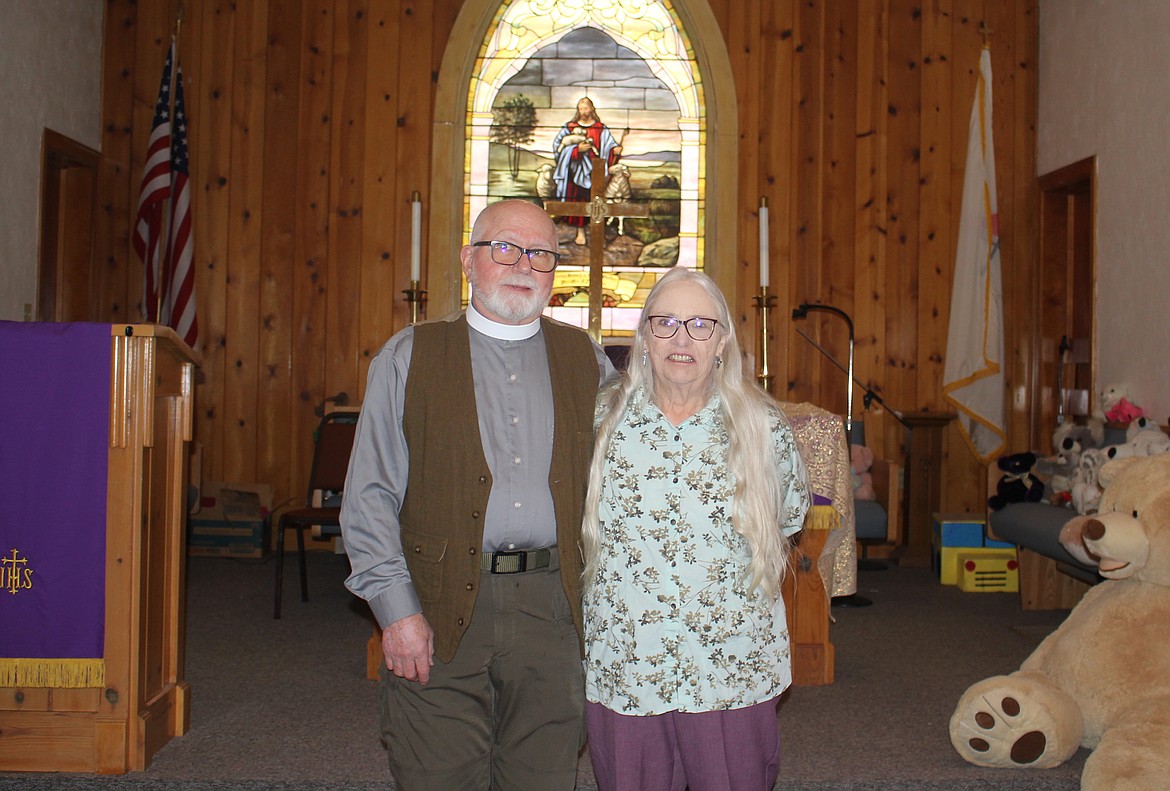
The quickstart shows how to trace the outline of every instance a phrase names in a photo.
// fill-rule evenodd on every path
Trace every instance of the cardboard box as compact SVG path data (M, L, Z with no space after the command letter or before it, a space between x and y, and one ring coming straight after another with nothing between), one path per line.
M960 550L956 558L957 586L965 592L1019 592L1018 562L1016 548L1009 549L987 548L975 550Z
M271 512L272 488L265 484L218 482L205 482L199 501L199 510L188 517L188 555L209 557L262 558L267 554L269 516Z

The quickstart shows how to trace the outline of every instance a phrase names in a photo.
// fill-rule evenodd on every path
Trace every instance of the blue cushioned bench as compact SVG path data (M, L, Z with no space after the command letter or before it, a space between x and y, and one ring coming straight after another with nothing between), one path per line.
M1090 587L1101 580L1094 566L1083 564L1069 554L1059 542L1060 529L1077 514L1074 509L1043 503L1013 503L999 510L989 510L987 514L988 531L992 537L1016 545L1019 550L1019 591L1022 608L1031 610L1066 609L1073 607ZM1001 472L993 461L988 468L988 492L994 494Z

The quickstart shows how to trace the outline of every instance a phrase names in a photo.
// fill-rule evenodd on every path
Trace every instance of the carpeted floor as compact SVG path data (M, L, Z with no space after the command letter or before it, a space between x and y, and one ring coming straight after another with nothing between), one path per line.
M378 735L375 682L365 679L365 642L372 629L364 608L341 588L347 565L343 557L314 552L310 558L310 603L299 602L295 572L287 565L284 618L272 619L273 563L196 558L189 559L187 673L192 691L191 730L162 748L147 771L115 777L57 774L0 773L0 789L108 789L206 791L278 789L335 790L393 788ZM871 608L832 608L837 677L833 686L792 688L779 711L783 753L778 789L798 791L996 791L1016 789L1066 791L1077 789L1086 751L1080 751L1067 765L1043 771L979 769L962 761L950 746L946 728L955 702L966 687L985 676L1014 670L1064 613L1021 612L1014 594L970 594L936 583L927 568L897 568L859 573L859 593L873 600ZM586 755L579 774L578 789L595 789Z

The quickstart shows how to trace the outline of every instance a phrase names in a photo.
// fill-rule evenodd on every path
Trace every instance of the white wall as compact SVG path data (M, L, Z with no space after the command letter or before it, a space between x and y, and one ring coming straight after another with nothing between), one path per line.
M24 320L25 304L32 305L35 316L42 133L46 127L97 150L100 146L101 80L104 3L99 0L0 0L0 320Z
M1162 424L1170 420L1170 45L1170 3L1165 0L1040 0L1038 169L1040 175L1095 154L1098 168L1096 317L1098 321L1096 391L1115 383L1129 383L1133 401Z

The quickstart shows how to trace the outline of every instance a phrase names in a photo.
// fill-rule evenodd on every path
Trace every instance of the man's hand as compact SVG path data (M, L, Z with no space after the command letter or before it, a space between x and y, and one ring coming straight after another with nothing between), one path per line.
M420 613L397 620L382 630L382 648L387 668L397 676L410 681L417 681L424 685L428 683L430 668L433 664L433 631L425 617Z

